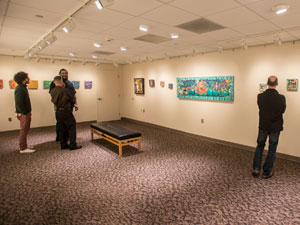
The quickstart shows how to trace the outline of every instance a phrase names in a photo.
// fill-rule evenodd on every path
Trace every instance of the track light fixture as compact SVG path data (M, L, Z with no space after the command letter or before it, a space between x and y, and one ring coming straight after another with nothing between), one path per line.
M248 48L248 46L244 40L241 42L242 49L243 48L245 50L249 49Z
M221 44L219 44L218 48L218 52L221 54L223 52L223 48Z
M36 62L40 62L40 58L38 56L36 59Z
M38 43L38 47L40 51L41 50L44 49L47 45L47 43L43 40L42 40Z
M56 41L57 39L57 37L52 34L54 33L50 33L47 37L46 35L45 42L49 45L50 45Z
M116 67L120 66L115 62L112 64Z
M103 9L103 6L100 0L95 0L95 3L98 9L101 10Z
M100 64L100 62L98 60L95 65L98 67Z
M65 33L69 33L70 32L75 28L75 24L72 20L71 18L69 19L63 24L62 28Z
M123 51L127 51L127 48L125 47L120 47L120 50Z
M274 44L278 46L280 46L282 43L280 38L279 35L276 35L274 38Z
M66 62L70 65L72 62L72 60L70 59Z

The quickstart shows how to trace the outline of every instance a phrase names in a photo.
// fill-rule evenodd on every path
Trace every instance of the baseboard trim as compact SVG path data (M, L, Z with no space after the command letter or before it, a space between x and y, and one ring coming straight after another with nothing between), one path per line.
M49 125L49 126L33 127L30 128L30 130L37 130L47 128L55 127L57 125ZM77 122L76 125L82 125L89 124L97 122L96 120L92 120L94 121L89 121ZM5 134L10 133L19 132L20 129L15 129L17 130L1 131L0 130L0 134Z
M255 152L255 147L240 144L232 142L216 139L204 136L193 134L175 129L169 128L163 126L150 123L133 119L125 117L121 117L121 120L125 120L136 123L160 129L182 135L184 135L195 138L214 143L222 144L223 145L237 148L242 149L253 152ZM281 153L276 153L276 157L300 163L300 157L285 154Z

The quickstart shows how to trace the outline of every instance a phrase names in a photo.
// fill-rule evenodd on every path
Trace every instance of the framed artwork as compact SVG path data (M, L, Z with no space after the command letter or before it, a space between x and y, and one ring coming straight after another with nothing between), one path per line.
M287 79L287 91L298 91L298 79Z
M216 76L214 77L191 77L177 78L177 98L198 99L204 100L221 101L234 101L234 76Z
M29 84L28 85L28 89L38 89L38 80L30 80Z
M173 84L171 83L169 83L168 86L169 89L173 89Z
M155 87L155 80L151 79L153 80L149 80L149 86L153 88Z
M43 83L43 89L49 89L50 87L50 85L52 81L46 80L44 80Z
M0 83L0 89L3 89L3 80L1 78Z
M267 90L268 87L267 84L263 83L260 83L259 86L259 92L263 92Z
M80 85L80 81L72 81L72 83L75 89L79 89Z
M86 81L84 82L85 86L85 89L92 89L92 81Z
M160 84L161 87L164 87L165 86L165 82L163 81L161 81Z
M9 80L9 85L11 89L15 89L18 85L14 80Z
M134 78L134 90L135 94L144 94L144 78Z

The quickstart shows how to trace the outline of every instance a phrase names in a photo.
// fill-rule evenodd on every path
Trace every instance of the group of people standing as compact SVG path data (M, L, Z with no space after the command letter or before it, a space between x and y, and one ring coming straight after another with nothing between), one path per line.
M59 76L55 77L50 86L49 92L51 96L51 100L54 105L55 115L57 121L56 126L56 141L60 143L62 150L68 149L73 150L79 149L83 146L77 145L76 140L76 121L73 114L73 109L78 110L78 108L75 89L72 83L68 79L68 71L65 69L61 69L59 72ZM19 148L20 153L33 153L37 150L27 144L27 136L30 128L31 120L31 104L27 86L29 83L30 79L27 73L23 72L18 72L20 73L15 74L14 79L18 85L15 90L15 106L17 119L20 121ZM68 144L68 139L70 140L70 144Z
M267 156L263 165L262 178L269 178L273 176L273 167L280 133L283 129L283 114L286 109L286 101L284 96L278 93L276 89L278 82L278 78L275 76L270 76L267 81L268 89L263 93L257 95L257 102L259 109L259 129L257 141L257 145L253 161L253 168L252 175L257 178L260 174L262 161L262 156L267 138L269 137L269 147ZM57 134L56 141L60 141L61 147L62 150L67 149L73 150L80 149L82 146L77 145L76 140L76 121L73 115L73 109L74 107L76 112L78 109L76 97L76 92L73 85L68 79L68 71L62 68L59 72L59 76L56 76L50 86L51 101L53 102L57 122L56 129ZM19 72L14 76L14 80L19 84L15 90L15 102L17 117L20 122L21 129L19 135L19 147L20 153L32 153L36 151L27 145L27 135L30 128L31 116L31 105L27 88L30 80L27 73L23 72ZM68 144L68 137L70 140L70 144Z

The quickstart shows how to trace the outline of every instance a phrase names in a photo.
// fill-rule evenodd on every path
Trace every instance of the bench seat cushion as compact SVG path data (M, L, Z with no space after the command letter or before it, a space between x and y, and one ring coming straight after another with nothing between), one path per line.
M131 130L130 130L126 128L122 127L111 122L97 122L99 123L95 123L91 124L91 128L92 128L110 136L119 140L123 140L133 138L142 136L140 135L142 134L135 131Z

